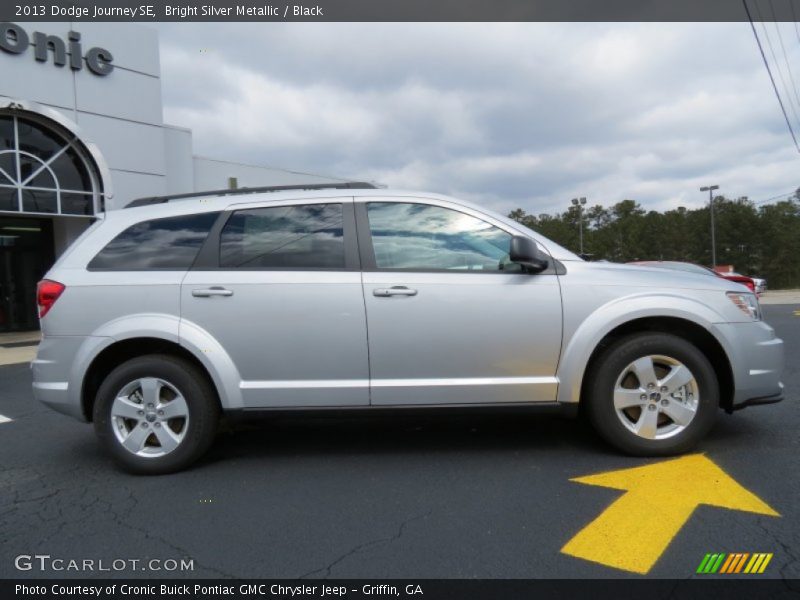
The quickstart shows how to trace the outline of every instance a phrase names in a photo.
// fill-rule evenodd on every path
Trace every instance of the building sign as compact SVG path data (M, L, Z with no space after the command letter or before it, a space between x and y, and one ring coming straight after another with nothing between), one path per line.
M104 48L94 47L87 50L84 57L81 45L81 34L74 31L69 31L66 41L56 35L50 35L40 32L33 32L31 37L24 28L17 24L3 21L0 25L0 49L11 54L21 54L26 52L31 43L34 47L34 59L40 62L47 62L49 54L52 53L53 63L61 68L69 62L70 69L76 71L82 70L84 60L89 70L96 75L105 76L111 73L114 68L112 54Z

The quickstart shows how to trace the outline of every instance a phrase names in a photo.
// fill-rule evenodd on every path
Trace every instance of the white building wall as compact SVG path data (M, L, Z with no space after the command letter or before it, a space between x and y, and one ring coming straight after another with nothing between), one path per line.
M77 123L88 140L97 144L109 167L113 184L113 197L106 199L106 209L111 210L122 207L135 197L162 194L166 191L166 166L158 36L155 30L145 26L119 23L95 23L81 22L70 25L81 33L84 50L96 46L108 49L113 55L114 71L105 77L99 77L85 68L75 73L75 94ZM25 24L30 28L39 24Z
M194 168L192 152L192 133L189 129L166 125L163 129L165 146L165 165L166 179L165 194L182 193L194 191Z
M64 113L66 117L73 121L75 120L75 83L72 71L68 66L60 67L55 66L50 62L42 63L35 60L32 49L20 55L10 55L0 50L0 73L0 95L18 99L30 100L53 107ZM68 28L60 24L38 23L36 31L59 36L65 35ZM27 31L31 32L27 24L23 24Z
M77 122L83 135L98 146L110 170L161 176L166 175L164 131L161 126L138 123L111 117L79 112ZM115 195L124 194L126 190L119 190L115 184L114 189Z
M53 219L53 230L54 252L57 257L88 227L89 220L85 219L72 217L59 217Z

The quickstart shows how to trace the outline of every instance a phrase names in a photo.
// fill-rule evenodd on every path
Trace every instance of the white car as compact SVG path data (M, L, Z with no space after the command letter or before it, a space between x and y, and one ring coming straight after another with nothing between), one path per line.
M727 411L782 399L783 343L762 319L757 297L742 286L722 278L624 265L590 263L516 222L475 205L434 194L374 189L363 184L210 192L135 201L132 208L109 212L64 253L40 284L38 298L43 336L33 367L34 395L55 409L93 424L107 448L123 467L135 472L162 473L186 467L212 443L220 414L246 416L259 412L423 410L496 406L560 409L575 415L580 403L602 437L627 453L654 456L686 452L708 432L720 407Z

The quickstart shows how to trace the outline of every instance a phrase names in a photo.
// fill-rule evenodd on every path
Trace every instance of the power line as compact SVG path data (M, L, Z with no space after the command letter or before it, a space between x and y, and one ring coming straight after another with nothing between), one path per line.
M787 71L792 87L797 104L800 106L800 95L798 95L798 91L794 79L782 37L782 35L778 23L773 3L773 0L769 0L770 9L773 19L773 25L777 33Z
M765 204L772 201L780 199L786 199L794 195L796 190L791 190L791 191L777 195L767 199L753 202L754 205L760 205Z
M755 10L765 39L774 65L778 72L779 77L791 111L796 122L800 124L794 101L784 78L783 71L777 59L763 16L760 10L758 1L754 0Z
M792 13L794 25L795 32L799 43L800 41L800 29L798 26L798 19L795 10L793 0L789 0L789 5Z
M776 85L775 81L768 63L760 40L759 38L746 0L742 0L747 15L755 38L763 61L769 76L774 91L793 141L798 153L800 153L800 145L799 145L790 121Z

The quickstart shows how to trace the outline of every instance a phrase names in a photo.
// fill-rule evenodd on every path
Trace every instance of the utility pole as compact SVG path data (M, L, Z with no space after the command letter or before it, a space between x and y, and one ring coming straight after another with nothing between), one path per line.
M719 189L719 185L714 185L710 186L705 186L700 188L700 192L709 191L710 220L711 226L711 237L712 259L712 268L716 268L716 258L715 235L714 206L713 191Z
M579 230L580 250L580 254L582 258L584 253L583 236L583 207L587 201L585 197L578 198L573 198L571 201L572 205L576 206L578 208L579 218Z

